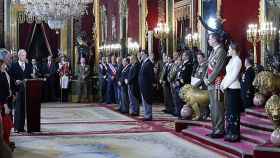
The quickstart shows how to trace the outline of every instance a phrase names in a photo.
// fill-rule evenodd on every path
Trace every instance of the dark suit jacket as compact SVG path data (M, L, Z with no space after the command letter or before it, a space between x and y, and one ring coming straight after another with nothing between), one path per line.
M254 93L254 88L252 84L255 77L255 72L253 67L251 67L247 69L244 73L241 78L241 95L243 99L248 98L253 97Z
M44 63L42 67L42 72L40 72L44 75L42 76L48 77L46 76L51 77L58 75L57 74L57 65L56 64L52 62L49 68L48 63Z
M143 62L139 74L139 83L140 91L144 98L147 103L152 104L153 98L153 86L154 76L154 72L153 68L154 66L150 59L147 60Z
M190 84L191 82L191 78L193 71L193 66L191 61L190 61L183 63L183 64L180 70L180 77L179 75L180 80L179 83L180 81L180 86L183 86L185 84Z
M22 80L27 79L31 79L32 77L31 78L32 69L32 65L28 63L25 63L25 70L23 71L18 62L14 62L11 66L10 70L11 76L15 81L18 80L24 81ZM16 89L17 92L19 90L19 86L17 84Z
M99 75L100 79L106 79L107 77L108 65L106 64L101 64L100 62L99 67Z
M116 80L119 81L120 80L122 73L121 75L123 68L124 68L122 64L120 66L118 63L117 68Z
M128 76L128 83L131 88L132 92L132 93L136 98L140 98L140 93L138 79L140 68L140 63L138 62L136 63L130 67L129 73Z
M171 64L167 63L163 66L163 68L161 73L160 80L162 80L163 81L165 86L169 86L170 85L168 81L168 75L170 71L171 67Z
M121 86L125 88L127 88L127 86L129 85L125 84L125 79L129 80L128 79L129 72L131 65L126 66L128 67L123 67L122 71L120 72L119 81L121 82Z
M9 95L10 97L9 85L6 75L4 72L0 72L0 88L1 86L0 95L0 104L3 103L7 103L8 99Z
M118 71L118 65L116 64L112 64L112 65L114 68L116 72L114 73L112 69L110 67L108 63L108 69L107 74L109 81L114 81L114 82L118 80L116 80ZM112 79L113 78L115 79Z

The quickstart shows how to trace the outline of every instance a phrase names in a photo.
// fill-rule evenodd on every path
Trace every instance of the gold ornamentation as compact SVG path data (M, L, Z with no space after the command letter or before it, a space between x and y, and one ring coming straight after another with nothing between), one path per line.
M180 91L180 96L187 104L191 106L194 112L192 119L195 120L199 120L197 119L201 118L201 110L208 106L209 104L209 98L208 91L206 90L202 90L198 88L191 86L193 85L186 84L188 85L183 86L181 90Z
M277 95L273 95L267 102L265 106L266 113L267 113L269 117L272 121L275 129L280 128L280 97Z
M280 76L279 74L275 74L271 72L267 71L263 71L259 73L258 73L255 78L253 82L253 86L257 89L259 90L259 92L265 95L271 93L277 92L280 88Z

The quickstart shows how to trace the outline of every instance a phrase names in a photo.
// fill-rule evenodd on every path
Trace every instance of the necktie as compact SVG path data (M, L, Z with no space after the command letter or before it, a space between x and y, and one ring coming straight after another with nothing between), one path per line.
M25 69L25 64L23 63L21 63L21 67L24 72Z

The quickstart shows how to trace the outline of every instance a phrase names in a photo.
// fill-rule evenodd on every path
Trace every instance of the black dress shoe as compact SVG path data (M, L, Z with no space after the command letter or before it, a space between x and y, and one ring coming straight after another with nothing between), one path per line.
M143 121L152 121L152 118L143 118Z
M231 139L231 134L226 134L224 138L224 141L229 141L227 140Z
M224 133L214 133L210 135L210 137L216 139L224 137Z
M134 116L139 116L139 113L132 113L129 115Z
M170 111L165 109L163 110L161 111L168 114L173 113Z
M23 129L19 130L16 130L15 128L15 133L23 133L27 131Z
M129 114L129 112L127 111L120 111L120 113L125 114Z
M238 135L227 135L224 140L228 142L239 142L240 140L240 136Z
M211 137L213 133L213 132L206 134L207 137Z

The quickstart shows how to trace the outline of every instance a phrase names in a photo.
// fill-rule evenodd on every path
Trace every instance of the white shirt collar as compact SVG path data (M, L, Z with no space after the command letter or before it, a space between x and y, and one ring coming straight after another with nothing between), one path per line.
M26 63L19 60L18 61L18 62L20 66L24 64Z

